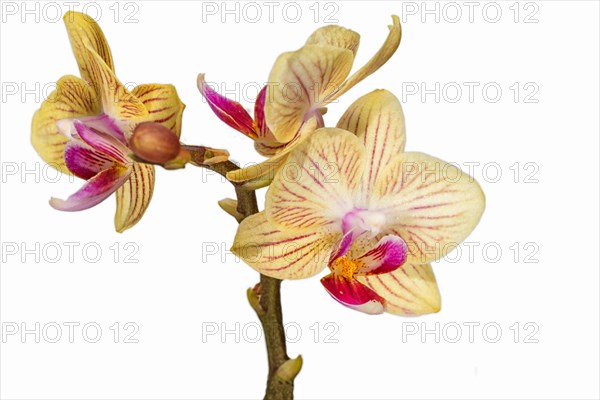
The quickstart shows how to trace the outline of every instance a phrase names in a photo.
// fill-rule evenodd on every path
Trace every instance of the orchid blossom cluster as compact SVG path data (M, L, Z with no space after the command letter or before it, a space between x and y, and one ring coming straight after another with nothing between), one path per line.
M207 82L203 73L198 76L197 87L216 116L227 125L253 140L257 152L268 159L245 169L227 169L224 173L240 192L268 186L263 210L252 215L240 215L236 200L225 199L219 205L241 221L231 249L264 277L293 280L311 277L329 269L320 280L325 290L342 305L369 314L389 313L407 316L437 312L440 308L440 296L431 265L470 234L483 214L485 199L478 182L455 166L425 153L405 151L405 123L401 103L389 90L376 89L354 101L334 126L325 123L326 107L384 65L400 46L401 29L398 17L394 16L383 45L364 66L351 73L360 42L360 34L339 26L327 26L316 30L299 50L282 53L275 61L266 84L257 97L252 117L242 105L219 94ZM228 151L199 146L190 146L179 143L184 106L172 84L144 84L130 91L117 79L110 49L99 26L88 16L70 11L64 19L81 77L66 75L58 81L56 90L33 116L31 143L46 163L86 181L82 188L65 200L51 198L50 206L62 211L78 211L90 208L116 193L117 207L114 226L120 233L140 221L153 195L155 164L170 169L192 165L216 168L228 162Z
M401 315L417 315L436 312L440 309L440 296L430 263L444 256L447 251L467 237L479 221L484 208L483 192L475 180L451 164L422 153L404 152L406 137L403 111L397 98L388 90L376 90L361 97L352 104L334 127L326 127L323 118L325 107L384 64L398 48L401 36L399 20L394 15L389 34L381 48L368 63L348 78L359 44L359 34L338 26L324 27L313 33L299 50L282 54L276 61L269 77L270 84L261 91L256 102L254 119L237 103L222 97L208 86L201 74L198 83L200 90L217 116L230 126L254 140L256 151L270 159L263 163L227 174L231 180L255 187L269 184L264 211L246 218L239 227L232 250L260 273L280 279L303 279L319 274L326 266L331 272L320 280L329 294L343 305L370 314L386 312Z

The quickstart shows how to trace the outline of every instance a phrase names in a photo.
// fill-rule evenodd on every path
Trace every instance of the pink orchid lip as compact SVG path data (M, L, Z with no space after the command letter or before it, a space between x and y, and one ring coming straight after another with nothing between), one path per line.
M336 301L349 308L369 314L380 314L384 312L384 299L372 290L358 281L333 274L330 274L320 280L327 291Z
M356 280L354 276L385 274L402 267L407 258L408 248L403 239L394 235L387 235L380 239L376 245L355 259L351 260L341 256L333 257L329 264L332 273L321 279L321 283L332 297L342 304L353 309L370 314L375 314L383 312L385 308L385 300L374 291Z
M104 170L112 168L116 166L117 162L110 157L76 141L69 141L65 147L64 157L67 168L76 176L86 180L90 179L98 173Z
M104 113L97 116L91 117L85 117L79 118L80 121L90 128L98 131L103 132L113 137L125 146L127 142L123 129L119 126L119 122L115 119Z
M395 271L403 266L407 259L408 253L408 247L406 243L401 237L394 235L386 235L378 241L374 247L355 259L358 264L355 275L368 275L383 274Z
M73 123L80 138L88 145L95 150L106 155L119 163L126 164L130 161L128 156L129 150L126 146L112 136L89 126L85 123L79 120L75 120Z
M115 120L103 114L95 117L84 117L79 119L61 120L59 129L70 136L71 140L65 147L64 156L67 167L73 174L88 181L80 189L65 200L54 198L50 200L51 206L61 211L81 211L92 207L100 203L122 186L131 174L129 150L123 141L124 137Z
M126 145L127 141L123 130L118 121L106 114L103 113L95 116L80 117L75 119L63 119L58 121L57 124L58 129L64 134L69 137L74 138L78 137L77 131L74 125L75 120L84 124L89 128L95 131L104 133L118 140L121 144Z

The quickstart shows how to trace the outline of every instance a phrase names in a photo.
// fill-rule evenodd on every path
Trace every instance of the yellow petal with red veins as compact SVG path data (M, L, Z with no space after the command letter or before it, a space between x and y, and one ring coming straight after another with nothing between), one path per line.
M286 144L282 144L275 141L263 141L261 137L254 140L254 147L257 152L261 155L267 157L271 157L275 155L281 151L285 148Z
M144 119L149 115L143 103L128 91L118 79L115 75L113 70L107 65L100 55L93 51L91 44L87 43L82 52L82 61L84 64L92 86L96 91L102 104L102 108L104 112L113 118L123 121ZM127 138L130 132L125 132Z
M394 314L404 316L411 316L435 313L439 311L441 307L441 300L439 290L431 266L428 264L421 265L405 264L400 268L387 274L369 275L358 275L354 278L371 289L385 300L384 305L385 311Z
M114 66L110 48L101 29L95 21L89 16L85 14L77 12L69 11L64 15L63 20L67 29L72 48L79 67L82 78L91 82L87 68L86 44L90 45L93 51L99 55L110 69L114 71Z
M116 192L117 205L115 219L115 228L117 232L122 232L134 226L141 219L149 204L153 193L155 177L155 173L154 166L146 164L137 163L133 163L131 176Z
M226 176L228 180L238 183L243 183L244 187L255 190L269 185L273 179L277 170L285 161L288 155L289 151L282 151L269 159L260 163L228 172Z
M480 186L473 178L453 165L423 153L403 153L395 158L382 173L376 184L374 192L370 200L370 206L383 212L387 215L386 231L401 237L407 244L409 253L407 263L423 264L443 257L470 234L479 221L485 206L485 198Z
M82 79L72 76L63 76L57 83L57 87L43 103L40 108L33 116L31 135L32 145L44 161L51 166L65 173L70 173L66 167L64 157L64 151L65 145L69 139L58 130L57 121L67 118L75 118L100 114L101 108L91 87Z
M147 120L159 123L166 127L180 137L181 133L182 117L185 106L181 101L174 86L169 84L143 84L134 88L131 93L140 101L141 101L147 110L149 115Z
M267 221L264 211L250 216L243 220L239 227L231 250L253 268L262 274L281 279L300 279L310 277L322 271L327 264L327 260L332 246L337 238L337 235L329 235L319 231L297 232L290 233L279 231Z
M327 231L341 231L340 221L346 213L353 209L354 192L358 185L362 173L364 160L364 151L357 137L351 133L337 128L323 128L316 131L292 152L286 162L281 166L267 192L265 208L268 220L279 229L283 230L312 228Z
M390 31L383 45L373 57L361 68L348 78L330 100L331 102L346 92L358 83L376 71L390 59L397 49L401 40L401 26L398 16L392 15L393 25L389 26Z
M285 53L279 56L270 74L265 107L265 116L267 124L277 141L284 143L291 141L296 135L303 123L311 118L322 118L319 109L326 98L341 85L351 71L354 56L352 51L342 48L329 45L306 45L298 51Z
M299 132L292 141L288 142L277 153L267 160L257 164L244 168L232 171L227 174L227 178L233 182L243 183L246 188L257 189L268 185L274 177L277 170L285 161L290 152L298 146L315 132L316 124L316 120L312 119L302 125Z
M356 55L360 41L360 35L354 31L335 25L329 25L318 29L307 39L306 43L307 45L318 44L325 44L347 49L352 51L354 55Z
M368 207L367 201L378 177L383 169L388 165L395 156L404 151L405 141L405 123L402 108L397 98L390 92L386 90L376 90L360 98L351 105L338 122L337 127L355 133L365 148L366 166L361 183L361 207Z

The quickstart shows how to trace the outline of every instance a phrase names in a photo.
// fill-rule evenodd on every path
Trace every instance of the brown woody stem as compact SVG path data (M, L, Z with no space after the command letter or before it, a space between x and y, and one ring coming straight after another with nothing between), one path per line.
M280 291L281 281L261 274L259 284L253 289L249 289L248 296L251 305L256 312L263 328L266 344L269 368L265 400L293 400L294 379L299 371L302 362L301 358L291 361L286 352L286 341L283 322ZM193 164L216 172L225 177L226 173L240 168L230 160L210 165L204 163L205 156L203 148L191 146L184 146L191 154L192 165ZM255 191L246 189L234 183L237 199L237 211L245 217L259 212ZM283 366L289 359L290 362Z

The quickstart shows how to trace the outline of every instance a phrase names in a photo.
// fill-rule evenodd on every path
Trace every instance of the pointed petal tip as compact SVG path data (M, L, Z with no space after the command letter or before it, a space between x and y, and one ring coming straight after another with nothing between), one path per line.
M197 85L198 89L202 92L204 89L205 84L206 86L206 82L205 78L206 74L204 73L199 73L197 76Z
M49 201L49 205L53 208L59 210L60 210L60 206L64 201L64 200L53 197L51 197Z

